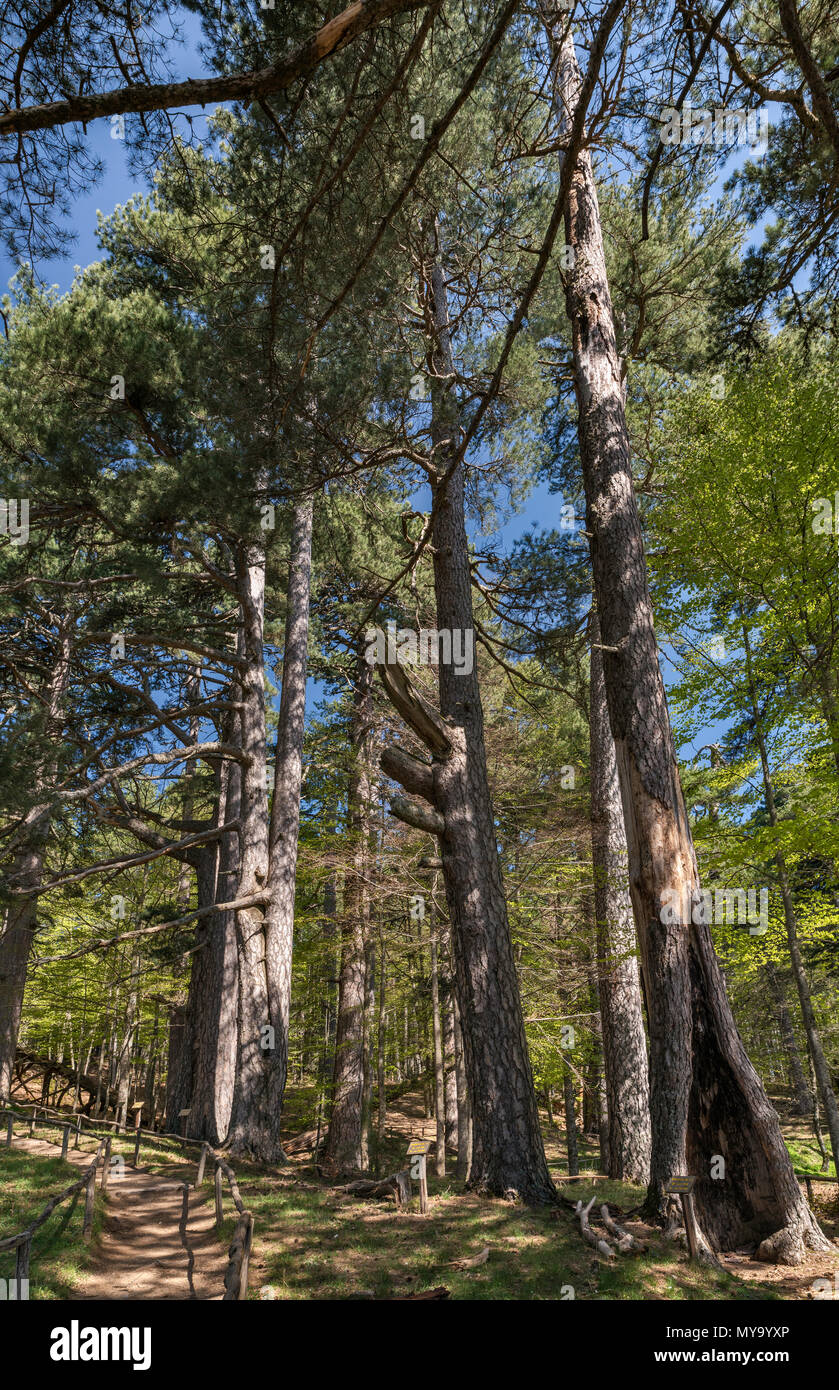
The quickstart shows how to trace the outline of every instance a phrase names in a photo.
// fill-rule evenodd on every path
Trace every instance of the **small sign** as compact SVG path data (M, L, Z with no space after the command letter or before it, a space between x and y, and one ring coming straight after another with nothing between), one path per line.
M186 1108L179 1111L179 1116L185 1116L190 1114L190 1108Z
M141 1110L146 1102L140 1101L134 1103L131 1108L135 1110Z
M667 1193L688 1195L692 1193L696 1180L696 1176L683 1175L671 1177L668 1182L665 1189Z
M407 1156L424 1155L428 1154L432 1147L431 1142L418 1139L414 1139L410 1141L407 1151Z

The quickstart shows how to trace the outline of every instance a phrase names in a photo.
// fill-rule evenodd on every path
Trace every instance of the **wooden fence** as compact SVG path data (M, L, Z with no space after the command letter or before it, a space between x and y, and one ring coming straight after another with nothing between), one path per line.
M229 1251L228 1265L225 1275L223 1300L244 1300L247 1296L249 1259L252 1247L254 1222L252 1213L244 1208L234 1171L222 1156L214 1151L208 1142L144 1129L137 1125L134 1129L133 1168L139 1166L141 1145L164 1147L164 1141L173 1141L183 1147L199 1147L193 1190L200 1189L204 1181L208 1155L212 1155L215 1164L214 1185L216 1226L220 1229L223 1221L223 1191L225 1178L238 1217ZM96 1165L103 1160L102 1190L106 1189L113 1135L108 1135L100 1140L93 1163L80 1180L50 1202L33 1225L20 1234L0 1241L0 1251L18 1247L18 1270L25 1264L25 1272L16 1277L27 1278L32 1235L60 1203L90 1181L92 1167L94 1184ZM54 1111L60 1118L52 1118L46 1114L47 1107L34 1106L28 1116L18 1111L6 1110L0 1112L0 1122L6 1119L6 1144L11 1145L15 1119L27 1124L29 1137L33 1137L36 1124L62 1129L61 1158L67 1159L71 1133L75 1134L73 1148L78 1149L83 1122L92 1127L112 1128L117 1121L95 1120L80 1114L70 1122ZM181 1226L185 1230L189 1206L190 1184L184 1182ZM93 1195L86 1204L85 1237L89 1239L87 1209L89 1203L92 1230Z
M48 1202L39 1215L26 1229L14 1235L0 1239L0 1252L16 1250L15 1288L19 1299L25 1282L28 1286L33 1238L37 1231L49 1218L59 1205L85 1190L85 1202L83 1222L83 1237L86 1242L92 1237L94 1212L96 1175L100 1162L102 1166L101 1190L105 1190L107 1184L111 1139L104 1136L100 1141L91 1163L78 1180ZM19 1118L25 1121L27 1117L14 1112L4 1111L0 1117L6 1120L7 1145L11 1144L14 1118ZM66 1158L70 1126L55 1120L50 1122L64 1130L62 1142L62 1158Z

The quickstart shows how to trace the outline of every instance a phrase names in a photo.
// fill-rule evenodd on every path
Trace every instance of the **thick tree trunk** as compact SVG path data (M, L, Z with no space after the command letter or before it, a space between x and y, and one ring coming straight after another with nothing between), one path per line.
M427 827L438 833L450 921L457 990L471 1106L472 1132L471 1188L499 1196L513 1189L528 1203L550 1202L556 1199L545 1158L510 935L487 774L480 689L474 662L470 671L444 661L439 664L440 720L412 698L398 672L383 668L389 695L435 756L430 766L401 754L383 755L382 767L410 791L419 791L434 808ZM444 482L460 441L444 273L438 259L431 272L428 305L433 321L432 436L436 477L432 482L434 577L438 629L475 646L469 550L465 526L463 466L459 463Z
M26 815L22 830L16 838L20 846L14 857L8 877L8 887L29 895L11 903L5 912L0 933L0 1103L9 1101L30 954L37 924L38 890L42 882L44 858L50 830L49 812L37 805ZM44 693L44 735L57 748L60 737L61 709L70 674L71 640L69 622L58 628L52 671ZM34 770L32 785L35 801L39 803L48 792L56 772L55 759L51 748Z
M611 728L614 737L629 852L630 884L646 988L650 1037L652 1148L647 1213L664 1217L671 1207L664 1190L670 1176L689 1171L696 1175L695 1204L701 1228L712 1247L731 1249L749 1239L759 1243L762 1257L798 1261L806 1247L829 1247L801 1194L774 1111L737 1032L708 926L692 921L700 883L682 794L656 643L640 520L633 488L621 366L617 349L591 156L585 149L575 159L566 214L566 239L575 259L566 276L566 306L572 330L580 450ZM579 98L580 74L565 13L553 23L558 53L556 89L566 132ZM710 1178L714 1156L726 1158L725 1179Z
M239 966L237 1063L227 1145L233 1153L248 1154L266 1163L283 1160L280 1136L282 1105L288 1067L288 1038L295 887L299 823L308 639L313 503L307 498L295 506L290 553L283 678L274 773L274 799L269 827L267 808L263 633L264 629L264 551L251 546L239 567L238 580L242 618L240 654L245 660L241 675L241 744L244 757L241 780L241 854L238 896L263 895L264 905L236 911Z
M368 898L365 882L368 857L370 782L369 764L372 722L372 668L360 657L356 665L353 712L350 735L353 752L353 764L348 789L348 828L353 858L346 874L341 929L341 953L338 1012L332 1093L332 1111L321 1165L330 1176L351 1175L364 1171L364 1020L367 965L365 947Z
M599 625L596 610L591 610L590 715L591 815L598 977L606 1094L609 1120L608 1176L640 1184L649 1182L651 1141L648 1067L633 913L629 889L627 845L614 745L608 718Z

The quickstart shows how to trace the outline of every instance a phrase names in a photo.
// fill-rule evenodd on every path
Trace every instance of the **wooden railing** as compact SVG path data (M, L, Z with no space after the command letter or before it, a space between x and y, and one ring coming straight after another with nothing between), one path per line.
M242 1300L247 1297L249 1260L252 1247L254 1222L252 1213L244 1208L234 1171L222 1156L213 1150L208 1142L178 1135L146 1130L137 1125L132 1131L125 1131L126 1139L133 1133L135 1138L132 1167L139 1166L141 1143L153 1146L161 1141L173 1141L185 1147L200 1147L192 1190L200 1189L204 1181L208 1155L212 1155L215 1164L214 1185L216 1226L220 1230L223 1220L223 1186L226 1178L237 1215L225 1276L223 1300ZM53 1119L46 1114L47 1107L34 1106L28 1116L17 1111L0 1111L0 1124L7 1117L7 1145L11 1145L15 1118L27 1124L29 1137L33 1137L36 1124L62 1129L61 1158L67 1158L71 1132L75 1130L74 1148L78 1148L83 1121L91 1126L113 1127L117 1121L93 1120L83 1115L75 1116L75 1123L62 1118ZM90 1172L88 1168L83 1178L54 1200L28 1231L0 1242L0 1251L12 1248L42 1223L60 1201L84 1185ZM104 1149L104 1163L109 1166L114 1135L109 1135L100 1140L93 1166L94 1172ZM189 1206L190 1183L184 1183L181 1225L185 1228ZM107 1166L103 1169L102 1190L107 1186ZM31 1233L26 1256L26 1267L28 1272L28 1251L31 1241Z
M85 1190L85 1202L83 1224L83 1239L88 1242L92 1235L94 1214L96 1174L98 1167L102 1164L101 1190L105 1191L107 1184L111 1137L102 1137L91 1163L84 1171L79 1179L49 1201L35 1220L24 1230L14 1235L0 1239L0 1253L16 1249L15 1287L18 1298L28 1296L22 1292L24 1287L28 1288L32 1243L37 1230L45 1223L60 1204ZM11 1144L14 1118L27 1119L16 1112L3 1111L0 1117L6 1120L7 1130L7 1145ZM62 1158L66 1158L69 1125L65 1125L62 1146ZM51 1122L58 1126L60 1122Z
M247 1298L249 1261L253 1242L254 1219L252 1213L244 1207L233 1170L219 1154L214 1153L215 1166L214 1183L216 1224L220 1229L223 1219L223 1181L227 1179L232 1200L238 1216L229 1251L227 1270L225 1276L223 1301L234 1300L243 1300Z

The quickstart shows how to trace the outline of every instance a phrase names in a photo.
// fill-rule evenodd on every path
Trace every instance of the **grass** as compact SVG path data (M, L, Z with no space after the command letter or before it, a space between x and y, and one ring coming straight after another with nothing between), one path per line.
M84 1192L60 1204L34 1236L30 1262L30 1298L52 1300L72 1298L85 1269L87 1248L82 1236ZM43 1157L4 1147L0 1148L0 1235L11 1235L25 1229L39 1214L48 1201L81 1176L79 1168L57 1157ZM15 1252L1 1252L0 1257L0 1278L13 1280L15 1273ZM94 1240L103 1218L102 1204L98 1191L94 1219Z
M336 1191L303 1174L274 1175L237 1169L243 1200L255 1218L255 1248L251 1266L251 1299L330 1300L397 1298L445 1285L453 1298L470 1300L651 1299L746 1300L774 1298L775 1292L725 1274L690 1265L679 1249L654 1238L647 1253L606 1262L585 1246L567 1208L536 1210L463 1192L461 1184L429 1175L430 1212L422 1217L416 1209L397 1213L391 1201L364 1201L340 1197ZM643 1193L622 1183L597 1183L597 1195L627 1208L636 1205ZM488 1260L474 1268L458 1268L456 1263L488 1249ZM572 1184L575 1196L588 1200L595 1188L584 1181ZM225 1224L224 1238L232 1233L232 1221Z

